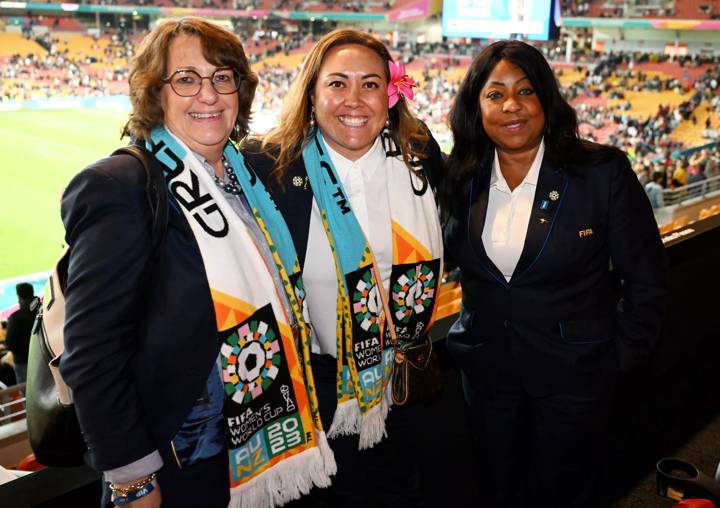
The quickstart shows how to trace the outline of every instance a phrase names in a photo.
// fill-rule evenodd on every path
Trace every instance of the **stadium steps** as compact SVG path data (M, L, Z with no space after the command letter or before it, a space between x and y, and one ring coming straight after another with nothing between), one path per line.
M702 146L710 141L702 136L705 128L705 123L708 117L710 118L712 123L711 128L718 129L719 124L719 120L708 101L703 101L693 112L690 118L682 121L674 131L669 136L671 140L683 142L686 147ZM693 114L696 118L697 122L693 123L692 118Z
M635 65L634 71L641 71L650 75L653 73L660 73L662 79L674 78L682 82L688 81L693 82L697 80L704 73L714 67L710 64L707 64L694 67L685 67L676 62L648 62ZM625 64L623 67L628 68Z
M253 67L260 68L265 65L270 66L278 66L287 69L294 69L299 67L305 56L315 43L309 42L304 44L292 51L287 55L281 52L266 58L259 60Z
M0 33L0 58L7 57L17 54L23 55L24 56L30 54L38 56L43 56L47 54L47 51L34 41L27 39L18 33Z
M58 40L57 47L58 51L62 51L67 50L70 58L83 58L89 56L95 57L100 62L107 60L104 51L109 44L109 39L105 38L94 39L93 37L87 35L74 33L63 33L61 34L56 34Z
M690 93L678 93L672 90L656 92L645 90L637 91L628 91L623 91L624 99L612 99L608 98L607 103L609 107L622 105L626 103L630 103L631 107L623 113L629 116L643 119L656 116L660 105L670 105L672 109L677 108L680 104L689 100L692 94ZM608 96L605 92L602 96Z
M575 83L580 82L584 82L587 77L586 75L587 73L585 69L578 69L574 67L566 67L562 68L555 69L557 79L560 84L561 85L566 87Z

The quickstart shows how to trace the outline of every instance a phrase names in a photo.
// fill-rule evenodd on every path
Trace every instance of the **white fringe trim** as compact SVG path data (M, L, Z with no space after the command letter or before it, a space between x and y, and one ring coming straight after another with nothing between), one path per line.
M316 435L319 449L323 459L324 471L329 476L334 476L337 471L337 467L333 452L329 444L325 433L316 430ZM327 485L323 485L316 483L317 486L324 487L331 485L329 480Z
M276 508L299 498L304 494L308 494L313 486L328 487L331 483L328 470L331 466L336 469L334 457L330 451L331 465L322 452L320 447L315 447L283 460L246 483L231 489L231 497L228 508ZM318 445L321 446L320 439Z
M378 405L363 414L361 413L357 400L354 399L338 404L331 426L327 434L328 439L333 439L339 436L359 434L359 449L362 450L371 448L387 436L385 423L391 404L391 398L383 397Z
M339 436L352 435L356 435L360 433L361 423L361 414L357 399L352 399L338 404L330 428L327 433L329 440Z
M359 440L359 450L362 450L371 448L385 437L387 437L385 422L389 408L389 404L384 396L379 404L368 411L362 416Z

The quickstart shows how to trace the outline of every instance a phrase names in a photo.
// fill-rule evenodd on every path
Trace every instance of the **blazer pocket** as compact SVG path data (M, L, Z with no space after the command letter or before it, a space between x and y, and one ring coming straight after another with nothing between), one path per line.
M563 342L570 344L592 344L610 341L614 339L614 333L615 321L614 317L606 317L593 319L566 321L561 321L559 324L561 338Z
M461 308L460 317L453 323L448 332L446 342L446 347L449 354L456 366L460 369L467 372L480 368L484 357L484 347L487 341L478 340L473 331L474 312Z

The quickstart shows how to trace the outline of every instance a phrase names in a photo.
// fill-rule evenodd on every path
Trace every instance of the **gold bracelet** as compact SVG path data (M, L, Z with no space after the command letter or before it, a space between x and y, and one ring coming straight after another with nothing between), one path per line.
M118 497L124 498L128 496L129 494L142 488L154 481L158 475L155 473L153 473L140 480L136 481L125 487L117 487L112 481L109 485L112 492Z

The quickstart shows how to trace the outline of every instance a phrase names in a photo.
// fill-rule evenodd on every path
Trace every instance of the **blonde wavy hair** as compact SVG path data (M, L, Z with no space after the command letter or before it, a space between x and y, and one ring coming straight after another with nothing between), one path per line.
M389 82L390 74L388 64L393 59L384 44L369 34L353 29L338 29L327 34L320 39L306 56L301 71L293 83L284 102L277 126L261 138L261 151L276 160L272 175L278 182L282 182L282 177L292 163L301 157L303 148L310 135L312 103L311 98L324 58L331 49L343 45L358 45L366 47L375 52L384 63L386 78ZM429 139L429 132L422 122L413 116L404 100L400 100L389 112L389 128L391 136L400 149L405 163L413 172L412 157L422 159L426 157L424 149Z
M251 108L258 79L251 69L239 38L233 33L216 24L197 17L184 17L179 19L162 22L145 37L130 64L129 83L129 93L132 109L129 119L122 132L122 137L128 136L141 140L148 140L152 129L164 123L164 112L161 105L160 92L167 74L168 50L173 40L180 34L199 37L202 45L203 55L208 62L218 67L230 67L238 71L241 81L238 91L238 113L236 121L237 128L232 131L230 138L238 143L247 134L251 113Z

